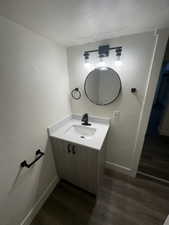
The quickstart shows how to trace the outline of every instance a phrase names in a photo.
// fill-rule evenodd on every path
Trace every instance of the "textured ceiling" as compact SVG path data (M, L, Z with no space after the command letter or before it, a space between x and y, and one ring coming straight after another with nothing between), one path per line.
M0 15L8 18L19 24L20 24L52 40L54 40L58 43L68 46L80 44L113 37L146 31L158 28L169 27L169 0L0 0Z

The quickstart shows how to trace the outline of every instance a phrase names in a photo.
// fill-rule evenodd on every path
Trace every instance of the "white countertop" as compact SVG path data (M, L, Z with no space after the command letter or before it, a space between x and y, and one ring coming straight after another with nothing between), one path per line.
M68 129L74 125L81 125L81 118L82 116L74 114L58 122L52 126L48 128L48 132L49 136L53 138L57 138L62 140L77 144L91 148L97 150L101 150L103 144L109 129L110 125L110 120L106 118L89 117L89 123L91 123L90 129L91 128L95 128L96 130L95 134L92 137L88 138L84 138L84 139L79 136L73 136L66 132Z

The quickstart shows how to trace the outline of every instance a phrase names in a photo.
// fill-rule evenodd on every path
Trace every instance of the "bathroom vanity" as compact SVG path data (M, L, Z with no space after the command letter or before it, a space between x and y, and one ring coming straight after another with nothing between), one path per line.
M103 177L104 162L104 158L106 146L106 136L110 125L108 119L102 119L93 117L89 117L89 120L92 126L86 126L82 125L81 120L81 116L77 115L73 115L65 119L52 126L48 130L48 132L52 142L56 164L57 170L60 178L65 180L87 191L96 195L98 188L102 181Z

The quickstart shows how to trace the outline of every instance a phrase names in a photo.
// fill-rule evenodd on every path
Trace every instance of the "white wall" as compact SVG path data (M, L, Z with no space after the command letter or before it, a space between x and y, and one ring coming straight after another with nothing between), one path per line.
M10 21L0 16L0 225L19 225L24 217L33 206L47 187L57 176L50 144L47 137L47 127L70 113L69 100L69 83L66 63L67 59L65 48L57 46L53 43ZM46 154L44 158L37 163L33 168L20 170L20 162L25 159L30 161L34 158L34 154L39 145Z
M105 117L113 117L113 111L120 110L120 117L119 121L111 120L111 128L108 139L108 150L106 155L106 159L110 166L118 165L124 167L129 170L132 168L132 155L136 139L136 135L143 99L145 95L145 90L148 78L150 63L152 58L155 41L155 36L153 32L144 33L121 37L110 40L79 46L72 47L68 49L68 62L70 78L70 85L71 89L78 87L83 88L84 81L91 68L85 68L83 56L84 51L98 48L99 44L110 44L110 46L122 46L123 48L121 60L123 64L120 68L115 68L114 62L115 60L114 53L111 52L111 54L107 60L107 65L118 72L122 82L122 92L119 98L112 104L105 106L98 106L93 104L88 100L83 92L82 98L78 101L72 100L72 109L73 113L83 113L87 112L90 114ZM96 66L98 57L92 53L91 62L95 64L93 68ZM137 88L137 94L131 94L130 91L131 87Z
M169 30L167 29L156 30L155 41L155 45L154 47L152 59L150 65L147 83L146 84L146 88L142 106L140 116L136 133L136 138L135 145L133 150L132 159L132 175L134 176L136 175L143 146L144 142L145 135L148 124L151 111L155 94L157 85L159 78L161 67L164 57L164 55L169 35Z

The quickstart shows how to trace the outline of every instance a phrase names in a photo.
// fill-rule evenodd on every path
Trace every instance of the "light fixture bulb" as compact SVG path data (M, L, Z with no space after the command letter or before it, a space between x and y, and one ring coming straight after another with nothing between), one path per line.
M115 65L116 67L120 67L122 64L122 62L117 60L116 62L115 60Z
M86 68L90 68L91 67L91 63L88 62L84 64Z
M120 55L117 55L116 58L115 65L116 67L120 67L122 64L122 63L120 59Z
M91 63L89 62L89 58L85 58L85 63L84 64L86 68L90 68L91 67Z
M103 57L98 58L100 59L100 60L97 65L99 67L101 67L106 68L106 64L104 60L103 61Z

